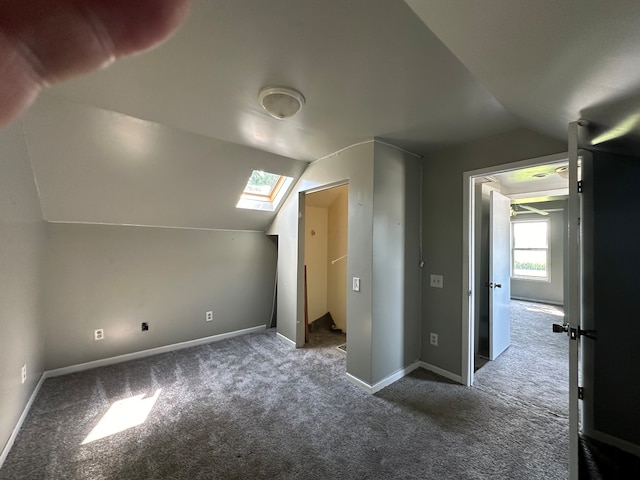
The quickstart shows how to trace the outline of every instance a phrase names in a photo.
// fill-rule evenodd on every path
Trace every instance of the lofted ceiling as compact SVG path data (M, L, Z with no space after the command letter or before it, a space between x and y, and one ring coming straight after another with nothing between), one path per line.
M640 135L640 40L640 2L633 0L535 0L446 0L405 0L431 30L507 110L530 127L561 139L566 138L568 124L582 118L588 120L597 131L609 132L609 140L619 135Z
M262 169L299 178L307 163L361 141L376 137L422 156L445 146L525 127L565 140L568 123L584 117L605 128L634 130L640 121L640 34L640 1L515 0L239 0L194 0L188 22L168 41L152 51L116 62L108 68L49 89L22 118L46 220L55 221L260 230L270 223L274 213L240 211L234 206L252 169ZM258 91L266 85L286 85L300 90L307 100L304 109L290 120L272 119L257 103Z

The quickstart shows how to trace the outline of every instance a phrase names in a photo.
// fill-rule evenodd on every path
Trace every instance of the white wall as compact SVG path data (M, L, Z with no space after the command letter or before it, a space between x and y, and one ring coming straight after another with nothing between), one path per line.
M17 121L0 131L0 413L0 453L5 446L43 371L43 343L40 296L41 286L41 260L45 236L39 200L20 123ZM27 364L27 382L21 384L21 367Z
M346 332L347 328L347 270L348 258L342 258L348 251L348 186L341 187L341 193L329 207L328 216L328 266L327 289L327 306L337 327ZM330 262L339 258L334 264Z
M72 224L47 224L47 239L44 306L46 313L46 369L53 369L270 323L275 278L276 250L273 241L261 232L241 232ZM92 337L96 328L104 328L105 340L95 342ZM211 310L214 314L213 322L205 322L205 312ZM149 331L141 332L141 322L149 323Z
M328 218L328 209L306 205L305 228L305 263L307 270L307 286L308 320L312 322L327 313L327 292Z
M297 259L300 239L298 217L300 196L296 194L326 185L349 182L349 209L347 278L360 277L360 292L349 291L347 302L347 373L369 385L373 385L419 357L419 307L420 277L418 269L419 245L419 191L420 163L415 157L376 141L358 145L311 164L304 173L293 194L286 201L267 233L279 235L278 275L278 332L302 346L303 332L303 298L300 294L301 264Z
M372 258L373 166L374 144L370 142L346 150L310 164L295 187L293 192L286 200L267 232L278 236L278 284L277 327L278 333L302 346L304 342L304 322L303 299L299 288L302 277L302 262L298 262L299 240L298 227L299 193L328 185L349 182L349 231L347 269L348 278L356 276L361 278L361 292L349 292L347 300L347 339L348 343L347 372L366 382L371 380L371 316Z

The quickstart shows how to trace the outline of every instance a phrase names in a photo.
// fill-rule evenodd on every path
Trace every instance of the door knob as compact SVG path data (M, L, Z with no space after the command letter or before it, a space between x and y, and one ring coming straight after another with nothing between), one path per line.
M497 283L494 284L495 288L501 288L502 286L501 284Z

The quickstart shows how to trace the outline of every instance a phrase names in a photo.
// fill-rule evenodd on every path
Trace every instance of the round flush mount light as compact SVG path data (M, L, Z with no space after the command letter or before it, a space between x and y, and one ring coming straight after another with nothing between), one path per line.
M532 175L533 178L544 178L548 176L550 174L542 172L541 173L537 173Z
M569 167L567 166L562 166L557 168L556 167L555 171L560 177L564 179L568 179L569 175Z
M293 116L301 110L305 103L305 98L301 93L294 89L287 87L268 86L259 91L259 103L271 116L277 119L285 119Z

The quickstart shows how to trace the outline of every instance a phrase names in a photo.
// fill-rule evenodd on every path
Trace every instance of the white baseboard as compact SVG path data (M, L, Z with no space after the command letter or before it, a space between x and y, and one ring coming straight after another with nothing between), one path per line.
M423 361L418 362L420 367L432 372L436 374L451 380L464 385L461 375L456 375L450 372L435 366Z
M352 383L366 391L367 393L374 394L379 391L395 382L421 366L419 361L409 366L403 368L391 374L375 384L371 385L346 372L347 379Z
M48 371L43 374L48 378L69 374L94 368L112 365L128 361L177 350L206 344L238 336L265 330L266 327L264 325L235 331L192 340L126 354L60 368Z
M292 347L297 348L297 347L296 343L282 334L277 332L276 337L282 340L286 343L292 346Z
M0 468L1 468L13 445L20 429L45 379L64 375L99 367L111 365L167 352L210 343L234 337L265 330L267 326L258 326L183 342L168 345L141 351L84 363L56 369L43 372L13 431L0 455Z
M46 377L44 372L40 377L40 378L25 407L7 442L0 455L0 467L1 469L8 455L27 416L44 381Z
M624 451L635 455L640 457L640 446L618 438L601 432L599 431L593 430L589 431L587 435L595 439L604 443L618 448Z

